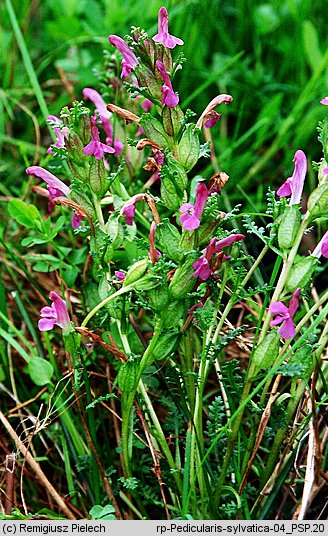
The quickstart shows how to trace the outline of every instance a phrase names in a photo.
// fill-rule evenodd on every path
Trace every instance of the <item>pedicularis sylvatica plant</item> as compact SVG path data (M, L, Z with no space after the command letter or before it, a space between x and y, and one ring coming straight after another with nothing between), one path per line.
M281 180L279 190L268 189L266 213L260 214L265 225L259 228L253 215L240 213L240 206L227 209L222 197L229 197L229 170L217 169L212 138L220 135L218 126L234 97L222 93L212 100L198 118L180 102L175 75L183 67L182 40L169 34L167 9L160 8L157 34L149 37L141 28L133 28L130 36L109 35L109 51L100 89L84 88L82 100L48 118L56 136L43 167L33 165L26 169L37 195L48 199L48 214L42 218L37 208L20 200L10 201L10 214L30 230L22 245L37 248L35 271L56 270L57 281L41 311L38 327L51 340L61 332L67 360L61 372L56 362L39 359L40 372L58 377L69 369L72 390L82 414L97 420L99 411L111 414L108 406L97 404L97 380L89 377L89 368L108 362L111 376L102 400L115 397L115 434L111 417L107 421L113 447L110 453L95 448L96 435L105 432L85 422L88 451L102 480L104 504L110 500L116 517L161 517L187 519L268 518L275 496L298 463L298 448L322 434L319 403L326 385L321 361L327 341L328 292L315 290L315 280L328 256L328 234L325 230L328 208L328 119L319 124L319 139L323 147L323 160L312 165L319 183L301 206L303 188L310 165L303 150L295 148L294 162ZM300 515L306 510L310 496L301 486L312 461L304 455L298 478ZM311 253L299 247L310 228L316 231L317 245ZM206 157L212 158L213 172L208 176L201 175ZM320 475L314 458L313 478L320 489ZM266 282L261 270L265 263L273 266ZM313 390L314 375L318 380Z

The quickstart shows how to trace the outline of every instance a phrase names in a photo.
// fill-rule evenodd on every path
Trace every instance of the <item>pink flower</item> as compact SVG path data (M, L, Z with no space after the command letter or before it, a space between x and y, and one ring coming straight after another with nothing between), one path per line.
M85 217L80 214L74 213L71 224L73 229L75 229L79 227L81 223L81 222L84 218Z
M295 163L293 175L287 179L277 191L277 195L281 197L286 197L291 196L290 201L290 206L295 204L299 204L301 199L305 178L307 171L307 161L306 156L302 150L297 150L294 156L294 161Z
M205 251L205 255L201 256L197 261L195 261L192 266L196 269L192 277L198 278L202 281L206 281L212 274L212 271L210 266L210 262L214 254L222 251L222 248L229 246L235 242L245 238L245 236L241 234L233 234L229 236L220 240L216 240L216 238L212 238L209 243ZM231 257L229 257L224 255L224 261Z
M112 113L107 110L106 104L101 95L95 90L91 88L84 88L82 92L84 97L85 98L91 100L95 106L98 112L100 117L101 125L106 134L106 144L113 146L115 152L113 154L116 156L122 152L124 144L115 138L113 142L113 127L110 120Z
M139 201L141 201L145 199L145 194L136 194L127 201L122 207L120 211L120 215L124 215L125 216L126 224L131 226L134 222L135 210L135 203Z
M217 121L221 118L222 114L217 113L215 110L212 110L206 115L206 119L204 123L204 125L206 128L210 128L216 125Z
M135 69L139 62L137 58L134 53L123 39L118 36L114 35L110 35L108 39L112 45L116 47L122 55L123 59L121 63L122 67L121 77L130 77L131 71Z
M125 279L126 275L121 271L115 271L114 274L119 281L121 282Z
M43 181L47 183L49 194L51 200L59 196L63 196L68 197L70 193L70 188L67 186L59 179L51 173L43 168L38 166L31 166L26 169L26 173L37 177L42 179Z
M160 74L164 81L162 88L161 86L162 98L162 105L166 105L170 108L176 107L179 101L179 97L173 90L171 82L167 71L163 63L159 60L156 61L156 66Z
M326 97L319 102L324 105L328 105L328 97Z
M165 7L163 6L159 9L158 18L158 32L153 38L154 41L162 44L166 47L172 49L177 45L182 45L185 43L181 39L173 36L168 33L168 13Z
M48 116L47 117L47 121L51 124L52 122L52 125L54 132L56 136L56 142L49 147L47 151L47 154L52 154L53 152L52 147L60 148L64 148L65 146L65 138L68 138L69 131L69 127L63 127L63 122L56 116L50 115Z
M149 99L145 99L141 104L141 106L145 112L146 113L148 113L151 109L153 105L153 104Z
M50 213L54 207L54 203L51 201L56 198L61 196L65 197L69 197L70 193L70 188L64 183L59 179L51 173L43 168L38 166L31 166L26 169L26 173L37 177L41 179L47 183L50 201L48 206ZM74 229L80 226L80 222L84 217L75 213L72 220L72 226Z
M190 203L184 203L179 209L182 214L180 217L180 221L185 230L194 230L198 228L200 224L200 219L204 210L207 200L209 194L207 188L205 184L201 182L196 189L196 201L194 206Z
M288 307L281 302L280 301L272 303L269 308L269 312L276 317L275 319L270 322L270 326L276 326L280 324L283 324L279 330L280 336L287 339L294 337L295 333L295 327L292 319L295 315L299 305L300 300L299 299L301 289L297 288L293 294Z
M83 150L84 154L89 155L94 155L97 160L103 159L104 153L114 153L116 150L106 144L105 144L100 141L99 133L96 120L94 117L91 117L91 135L92 139L87 146L85 146Z
M315 256L315 257L319 258L322 256L326 258L328 258L328 231L327 231L322 238L314 250L311 255Z
M134 222L135 211L135 207L134 204L130 204L130 205L125 206L122 211L122 214L124 214L126 222L127 225L132 226Z
M72 331L72 327L69 316L67 310L66 303L57 293L52 291L49 297L53 303L52 303L50 307L48 306L42 308L40 314L41 318L38 323L38 327L40 331L48 331L53 329L55 324L62 328L63 332L67 334Z

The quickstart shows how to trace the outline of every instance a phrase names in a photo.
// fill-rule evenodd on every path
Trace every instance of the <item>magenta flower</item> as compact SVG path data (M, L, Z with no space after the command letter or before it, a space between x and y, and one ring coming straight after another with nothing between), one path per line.
M124 214L126 222L127 225L132 226L134 222L135 211L135 207L134 204L132 204L125 206L122 210L122 214Z
M196 269L192 277L198 278L202 281L206 281L212 274L212 270L210 266L210 262L214 254L223 251L222 247L224 248L229 246L235 242L245 238L245 236L241 234L233 234L229 236L220 240L216 240L216 238L212 238L209 243L205 251L205 255L201 256L197 261L195 261L192 266ZM224 255L223 260L227 260L231 257Z
M276 192L279 197L286 197L291 196L290 201L290 206L295 204L299 204L301 199L305 178L307 171L307 161L306 156L302 150L297 150L294 156L294 163L295 161L294 171L292 177L289 177Z
M326 97L319 102L324 105L328 105L328 96Z
M135 203L139 201L143 201L145 198L145 194L137 194L132 197L121 207L120 214L125 216L126 224L129 225L133 225L134 221L135 211Z
M84 97L85 98L91 100L95 106L100 118L101 125L106 134L106 144L113 146L115 152L113 154L116 156L122 152L124 145L123 143L116 139L113 140L113 127L110 121L112 114L107 108L106 104L101 95L95 90L91 88L84 88L82 92Z
M145 112L146 113L148 113L151 109L153 105L153 104L149 99L145 99L141 104L141 106Z
M288 339L294 337L295 333L295 327L293 321L293 317L294 317L299 306L299 298L301 289L297 288L293 294L288 307L281 302L280 301L272 303L269 308L269 312L276 317L275 319L270 322L270 326L276 326L282 324L281 328L279 329L279 333L281 337Z
M216 107L223 103L228 105L233 100L232 96L227 94L220 94L215 97L207 106L202 113L198 120L196 124L196 128L201 128L204 123L207 128L213 126L217 120L219 119L220 115L215 113L213 118L213 112Z
M37 177L41 179L47 183L49 193L49 197L51 200L59 196L63 196L68 197L70 193L70 188L67 186L59 179L51 173L43 168L38 166L31 166L26 169L26 173Z
M84 218L84 216L80 214L74 213L71 224L73 229L75 229L79 227L81 223L81 222Z
M87 155L94 155L96 159L100 160L104 157L104 153L114 153L116 150L106 144L105 144L100 141L99 133L96 120L94 117L91 117L91 136L92 138L88 145L84 147L83 152Z
M202 182L196 187L196 201L194 206L190 203L184 203L179 209L182 214L180 218L181 225L188 231L197 229L200 225L200 219L204 210L207 200L209 194L206 185Z
M126 276L122 271L115 271L114 274L119 281L120 282L124 281L124 280Z
M52 154L53 152L52 148L54 147L59 148L64 148L65 146L65 138L68 138L69 131L69 127L63 127L63 122L56 116L51 115L47 116L47 121L51 124L52 122L52 125L54 132L56 136L56 142L49 147L47 151L47 154Z
M159 60L156 61L156 66L164 82L163 86L161 87L162 97L162 105L166 105L170 108L174 108L178 104L179 100L179 96L174 92L172 86L168 73L163 63Z
M319 258L322 256L326 258L328 258L328 231L327 231L322 238L314 250L311 255L315 256L315 257Z
M210 128L216 125L217 121L221 118L222 114L217 113L214 109L207 114L206 119L204 123L204 125L206 128Z
M122 67L121 77L130 77L131 71L135 69L139 62L137 58L134 53L123 39L118 36L114 35L110 35L108 39L112 45L116 47L122 55L123 59L121 63Z
M182 45L185 43L181 39L173 36L168 33L168 13L165 7L163 6L159 9L158 18L158 32L153 38L154 41L162 44L166 47L172 49L177 45Z
M70 188L53 174L41 167L37 166L31 166L26 169L26 173L37 177L41 179L47 183L50 201L48 205L48 208L51 213L54 207L54 203L51 201L56 198L61 196L65 197L69 197L70 192ZM74 229L79 227L80 223L83 218L84 217L80 215L75 213L72 220L72 226Z
M41 318L38 323L38 327L40 331L48 331L53 329L55 324L62 328L63 332L67 334L72 331L72 327L69 316L67 310L66 303L57 293L52 291L49 297L53 303L52 303L50 307L48 306L42 308L40 314Z

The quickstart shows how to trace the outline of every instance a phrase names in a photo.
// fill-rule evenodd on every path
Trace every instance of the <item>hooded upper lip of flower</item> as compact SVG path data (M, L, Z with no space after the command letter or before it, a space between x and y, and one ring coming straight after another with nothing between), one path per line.
M295 153L293 161L295 162L294 168L293 175L287 179L277 191L277 195L281 197L287 197L291 194L290 202L290 206L295 204L299 204L301 199L304 183L307 171L307 159L305 153L298 149Z
M277 317L270 322L270 326L276 326L280 324L283 324L279 330L279 334L284 338L288 339L294 337L295 333L295 327L292 319L293 319L299 306L299 298L301 289L297 288L293 294L288 307L281 302L280 301L272 303L269 308L269 312Z
M48 186L50 200L61 195L68 197L70 193L70 188L63 183L63 182L50 172L39 166L31 166L26 169L27 174L36 176L46 182Z
M185 230L194 230L198 228L200 224L200 219L205 207L209 193L207 188L205 184L202 182L197 185L196 191L196 201L194 206L190 203L185 203L179 208L182 213L180 217L180 221Z
M51 291L49 297L53 303L49 306L43 307L40 313L41 318L38 323L39 331L47 331L53 329L55 324L62 328L64 332L69 333L72 329L70 319L67 310L66 303L55 291Z
M83 89L82 93L84 97L85 98L91 100L94 104L96 108L99 113L101 119L105 118L106 119L110 119L112 115L112 114L107 108L107 106L101 95L95 90L87 87Z
M121 62L122 68L121 77L127 77L130 75L131 71L135 69L139 62L137 58L134 53L123 39L118 36L114 35L110 35L108 39L112 45L116 47L123 56L122 64Z
M168 31L168 13L165 7L163 6L159 9L158 18L158 32L153 38L154 41L162 44L166 47L172 49L177 45L182 45L185 43L181 39L169 34Z

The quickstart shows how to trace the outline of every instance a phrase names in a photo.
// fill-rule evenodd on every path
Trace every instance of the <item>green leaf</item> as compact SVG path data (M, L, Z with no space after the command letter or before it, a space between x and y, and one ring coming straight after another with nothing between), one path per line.
M319 38L318 33L312 22L306 19L303 24L303 36L304 50L308 63L314 73L322 61L322 55L319 46Z
M35 245L42 244L48 242L48 239L33 237L26 237L21 241L21 245L24 247L31 247Z
M20 224L30 228L34 228L37 227L37 221L38 223L42 220L39 212L36 206L32 205L27 205L19 199L12 199L8 205L8 209L10 216L16 220Z
M109 504L104 507L103 507L99 505L94 505L89 512L89 514L91 518L96 520L100 519L105 520L105 519L110 520L114 520L116 519L113 513L115 513L115 508L111 505Z
M42 358L38 357L33 357L29 362L27 368L28 373L33 381L36 385L41 386L48 384L51 380L53 373L53 367L49 362Z

